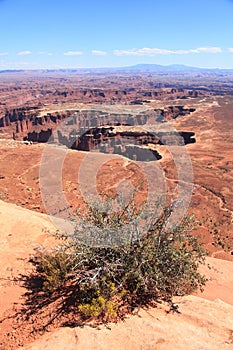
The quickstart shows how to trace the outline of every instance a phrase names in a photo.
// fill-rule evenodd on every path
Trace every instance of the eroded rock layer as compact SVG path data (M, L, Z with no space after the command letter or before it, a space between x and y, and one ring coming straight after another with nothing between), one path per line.
M127 114L111 113L95 110L68 110L61 112L48 113L41 116L38 109L30 107L16 108L11 110L7 110L2 118L0 118L0 132L5 132L8 136L18 140L27 140L35 142L47 142L49 138L52 134L52 130L56 129L59 124L64 121L68 121L68 123L75 125L76 129L82 132L91 128L99 127L105 125L119 125L124 124L133 126L137 125L152 124L160 122L165 122L171 119L175 119L180 116L185 116L195 111L195 108L186 108L183 106L171 106L161 109L152 109L143 113L139 113L135 115L130 113Z

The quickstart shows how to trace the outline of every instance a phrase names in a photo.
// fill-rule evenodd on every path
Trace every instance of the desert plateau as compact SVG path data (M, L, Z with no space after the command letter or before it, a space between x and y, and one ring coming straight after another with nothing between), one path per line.
M97 70L70 70L0 71L0 215L1 219L0 236L1 241L0 296L0 349L50 350L119 349L186 349L190 350L205 349L233 349L233 234L232 230L233 210L232 185L233 181L232 138L233 122L233 71L183 71L173 68L169 72L143 65L134 68ZM191 295L174 297L175 302L179 307L178 312L169 312L166 303L160 303L155 307L144 308L116 323L111 322L94 328L89 324L80 326L63 317L50 323L54 309L40 310L28 319L19 316L26 300L27 290L24 278L33 268L29 261L38 245L50 248L58 243L52 234L71 218L76 218L77 209L86 210L88 196L105 193L112 195L130 188L136 188L135 201L140 204L143 200L163 195L170 204L173 196L177 201L177 215L194 215L197 225L193 234L199 237L208 253L205 266L199 267L208 279L203 292L196 292Z

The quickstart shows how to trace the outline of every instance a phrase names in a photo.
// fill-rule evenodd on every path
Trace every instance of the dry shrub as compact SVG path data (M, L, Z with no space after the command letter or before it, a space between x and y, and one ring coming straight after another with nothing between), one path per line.
M177 225L168 225L171 214L171 209L165 208L158 214L154 208L136 209L132 199L116 210L115 201L109 200L92 203L88 213L82 215L76 229L71 234L57 233L57 237L61 238L64 243L53 251L42 251L35 255L33 262L36 267L35 275L41 280L40 289L36 291L50 299L53 295L62 296L63 303L70 306L67 311L74 310L85 319L95 318L101 321L112 320L138 307L147 306L159 301L163 300L173 305L172 300L173 296L188 294L204 286L206 280L198 271L199 264L204 263L206 252L197 238L192 236L193 221L186 217Z

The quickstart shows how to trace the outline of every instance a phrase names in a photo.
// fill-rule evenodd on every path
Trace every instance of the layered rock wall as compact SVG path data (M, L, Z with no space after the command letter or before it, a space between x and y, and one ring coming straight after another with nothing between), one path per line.
M190 108L185 108L182 106L169 106L169 107L162 109L149 110L145 112L137 114L123 114L111 113L95 110L69 110L61 112L48 113L42 116L38 116L39 112L37 108L22 108L7 110L2 118L0 118L0 132L4 132L10 137L20 140L26 140L36 142L46 142L53 132L63 120L74 126L75 129L82 133L90 129L106 125L129 125L133 126L138 125L143 125L148 123L153 124L157 122L162 122L192 113L196 109ZM45 134L49 136L46 138Z

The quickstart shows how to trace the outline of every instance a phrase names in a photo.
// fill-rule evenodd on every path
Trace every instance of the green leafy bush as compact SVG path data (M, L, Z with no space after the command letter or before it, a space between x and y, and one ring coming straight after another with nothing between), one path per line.
M61 295L65 304L69 298L69 304L86 318L97 318L103 321L115 318L140 306L146 306L158 301L163 300L172 304L172 296L188 294L204 286L206 279L198 271L199 264L204 262L206 252L197 238L192 236L193 221L186 217L177 225L170 225L172 210L166 208L156 214L155 208L147 208L142 205L140 210L135 207L132 200L116 209L114 202L110 200L92 204L88 212L82 215L73 234L60 233L56 235L63 240L63 244L53 251L43 251L36 255L33 261L36 267L36 275L42 279L42 291L46 296Z

